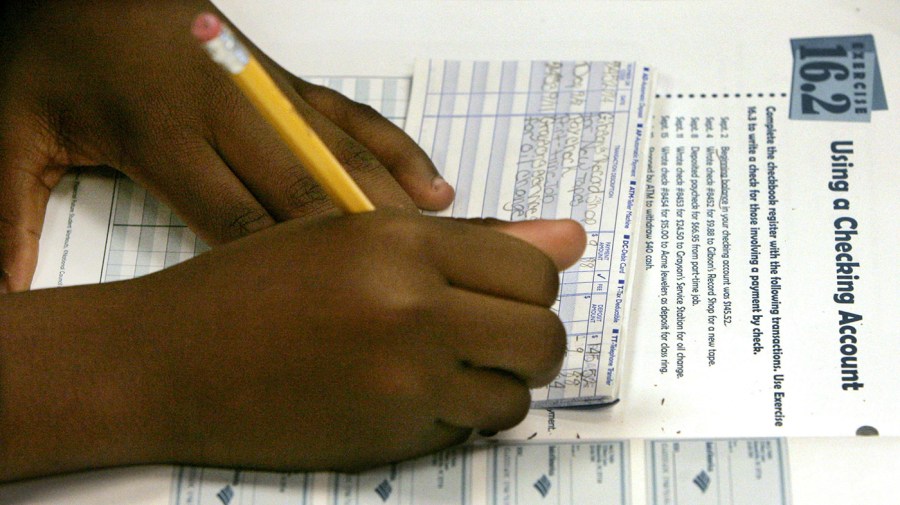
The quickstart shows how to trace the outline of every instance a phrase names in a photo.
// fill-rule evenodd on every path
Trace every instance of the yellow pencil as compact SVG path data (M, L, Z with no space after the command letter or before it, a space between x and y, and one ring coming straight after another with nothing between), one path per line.
M192 26L192 32L214 60L227 70L233 80L261 114L275 129L289 148L298 158L304 167L323 188L326 193L345 213L357 213L375 210L374 206L311 127L298 113L292 104L262 67L218 17L210 13L203 13L197 17Z

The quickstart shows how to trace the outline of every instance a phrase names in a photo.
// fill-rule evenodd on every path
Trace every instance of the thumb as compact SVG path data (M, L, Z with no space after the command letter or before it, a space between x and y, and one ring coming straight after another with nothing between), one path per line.
M43 163L35 158L35 151L24 147L29 144L10 143L11 139L5 134L0 142L0 294L10 292L24 291L30 288L37 262L39 241L46 209L52 187L61 177L63 170L44 170Z
M527 242L536 247L553 260L559 270L562 271L573 265L583 254L586 244L586 233L583 227L576 221L568 219L554 220L534 220L515 222L509 222L492 219L484 219L482 224Z
M0 199L0 293L24 291L30 287L37 261L40 235L43 224L44 214L49 196L49 188L35 181L36 177L21 171L10 172L0 166L0 185L3 189Z

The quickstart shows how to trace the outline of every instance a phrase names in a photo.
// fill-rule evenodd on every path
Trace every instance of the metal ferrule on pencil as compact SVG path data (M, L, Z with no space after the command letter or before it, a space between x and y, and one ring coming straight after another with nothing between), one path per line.
M215 62L219 64L232 74L237 74L244 70L250 59L248 51L240 42L229 28L223 25L220 34L202 45Z

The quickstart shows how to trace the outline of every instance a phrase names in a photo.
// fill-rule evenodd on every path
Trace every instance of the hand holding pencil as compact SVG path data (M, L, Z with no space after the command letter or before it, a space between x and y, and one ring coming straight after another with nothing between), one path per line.
M188 27L200 10L216 11L211 2L192 0L164 0L156 2L30 2L10 0L4 4L11 14L20 8L23 15L4 18L0 38L9 42L7 57L0 69L0 83L5 84L0 117L0 188L10 188L0 195L0 292L28 290L36 265L40 238L50 191L67 171L76 167L106 166L121 171L170 208L208 245L222 244L288 219L332 212L336 206L272 127L198 46ZM290 75L247 42L246 47L273 78L289 102L314 129L370 200L380 207L437 210L448 206L454 190L441 179L431 161L402 130L373 110L335 92Z
M472 430L498 431L519 422L529 407L529 389L553 379L565 351L563 326L549 308L556 295L556 272L582 255L585 233L574 221L509 223L431 218L387 207L413 207L404 189L421 205L438 207L453 195L403 133L331 92L290 78L259 56L278 84L381 210L347 215L290 219L324 210L305 196L313 185L281 138L210 62L185 29L201 1L51 3L53 12L32 11L40 22L21 30L20 48L1 72L8 91L0 111L0 266L14 290L27 288L29 240L36 240L48 190L70 165L106 164L123 171L175 207L199 234L225 244L179 265L134 280L4 295L0 304L0 367L3 371L0 431L0 481L112 466L169 463L275 469L353 469L417 456L465 439Z
M315 132L300 115L259 63L247 50L228 28L212 13L203 13L197 17L192 27L192 33L203 45L212 58L224 68L262 116L271 124L285 143L329 196L346 213L356 213L374 210L374 206Z

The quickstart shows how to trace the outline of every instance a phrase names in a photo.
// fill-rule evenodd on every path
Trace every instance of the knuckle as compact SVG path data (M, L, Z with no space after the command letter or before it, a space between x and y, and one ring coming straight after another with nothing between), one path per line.
M337 149L337 155L340 161L352 172L363 175L369 174L382 168L380 163L372 153L357 141L350 137L344 137L338 142Z
M285 187L285 197L295 217L320 214L332 208L332 206L323 188L311 177L301 170L299 166L295 166L288 169L288 173L293 174L291 180Z
M271 223L271 218L265 211L259 208L252 208L245 207L237 209L233 214L231 218L223 221L218 237L221 242L227 242L239 238L268 227Z
M379 312L373 319L372 324L382 332L389 332L399 335L410 335L423 339L429 339L428 329L434 327L439 319L439 306L429 288L417 279L407 279L400 281L394 281L385 289L380 290L378 302Z
M408 172L413 174L417 174L419 167L427 167L436 174L438 174L427 154L415 144L410 142L409 148L405 147L394 149L390 152L390 165L389 169L394 173L400 176ZM393 144L400 147L403 141L394 141Z
M377 240L388 245L399 254L405 252L415 254L421 253L426 244L432 239L431 229L428 225L429 221L411 213L394 211L381 213L386 217L379 222L375 231Z
M36 243L40 240L41 234L41 229L30 227L27 226L18 219L14 217L9 217L0 211L0 245L7 244L18 244L22 242L29 243Z
M370 251L368 258L379 258L380 269L365 269L369 276L366 283L369 287L370 306L380 307L375 317L380 324L389 325L394 328L422 323L436 311L434 285L428 279L427 269L421 268L422 260L426 255L425 236L426 232L416 220L397 214L395 218L380 220L376 226L368 227L373 236L357 247Z
M381 304L382 311L380 317L381 324L395 328L409 327L428 320L431 316L432 311L425 292L413 283L395 283L381 295Z

